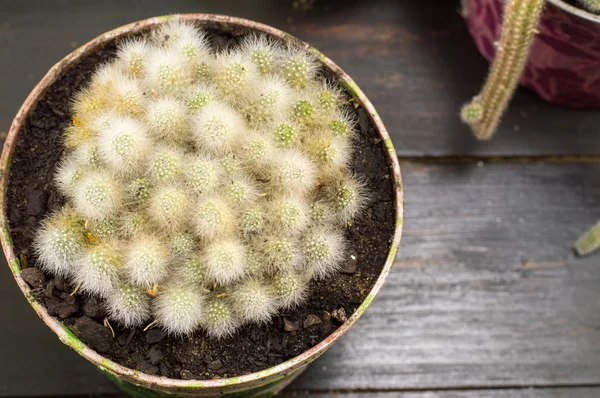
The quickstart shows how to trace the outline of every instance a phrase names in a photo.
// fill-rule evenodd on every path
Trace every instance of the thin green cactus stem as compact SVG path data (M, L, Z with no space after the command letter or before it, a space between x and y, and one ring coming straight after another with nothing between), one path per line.
M600 248L600 221L587 232L581 236L578 240L575 245L576 250L578 255L583 256L591 253L595 251Z
M503 19L502 30L495 58L491 65L487 79L482 89L462 111L463 122L469 124L475 136L481 140L489 140L495 131L504 112L518 84L519 79L526 64L532 42L537 32L536 27L539 21L545 0L509 0L505 6ZM481 117L472 117L474 113L465 110L477 109L479 104L483 112Z

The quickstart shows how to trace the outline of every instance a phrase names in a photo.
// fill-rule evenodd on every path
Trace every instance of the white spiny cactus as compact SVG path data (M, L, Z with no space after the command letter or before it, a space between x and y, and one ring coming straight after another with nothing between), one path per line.
M193 254L197 247L197 243L192 234L184 232L176 234L171 238L170 243L170 249L172 256L178 259L184 259L188 257Z
M217 185L221 176L221 169L218 162L210 158L203 156L192 156L186 163L184 171L187 185L193 190L199 193L207 193L212 191Z
M159 326L167 331L176 335L189 335L199 326L204 314L204 295L195 286L179 282L171 282L164 287L153 300L153 312Z
M245 249L243 245L233 239L228 241L221 241L212 243L207 246L205 250L205 261L207 269L207 279L221 285L227 285L242 278L245 272Z
M151 148L151 142L146 131L145 125L129 117L116 118L109 128L101 130L98 137L99 153L102 160L115 172L121 174L128 174L134 172L146 159Z
M184 155L183 152L177 149L166 147L156 149L150 163L150 171L152 176L159 182L168 182L173 181L178 178L182 171L184 159Z
M174 49L158 48L148 55L147 60L147 67L145 75L145 84L154 90L153 95L160 94L177 95L182 93L192 83L192 73L186 66L185 57L179 52Z
M302 50L296 48L292 48L280 56L278 61L279 67L278 69L283 78L285 78L292 87L297 89L306 87L311 81L313 79L317 69L314 56Z
M230 336L239 325L239 321L236 317L230 306L225 298L216 297L209 300L206 304L204 317L201 323L209 336L216 338L221 338Z
M124 267L131 282L141 287L150 288L154 285L162 282L168 274L169 268L169 252L160 239L154 236L145 234L141 234L131 242L125 255Z
M186 112L186 105L182 101L169 97L164 97L149 103L147 110L147 114L148 124L152 132L158 137L163 139L167 142L185 143L190 139L188 125L188 120Z
M74 267L74 262L83 249L85 244L84 220L70 208L63 208L61 211L52 215L43 222L37 231L34 242L34 247L39 260L44 269L56 275L63 276L67 276L72 274Z
M115 111L123 115L140 115L144 108L146 100L145 94L142 86L137 80L124 78L114 84L114 98L110 101L115 104Z
M216 155L222 155L230 151L239 141L243 132L244 126L243 120L239 114L231 107L224 103L220 103L215 101L208 104L201 110L196 118L193 130L197 145Z
M274 62L281 57L283 49L276 43L264 36L251 35L247 37L242 41L241 48L241 52L248 57L254 64L257 69L263 76L273 71Z
M104 170L92 170L84 173L81 177L75 184L73 198L73 202L76 210L89 219L101 219L115 214L119 209L123 200L123 192L121 182L111 173Z
M134 285L127 281L122 279L120 283L115 288L111 293L106 295L106 306L109 317L115 320L125 327L134 327L139 326L151 316L150 299L144 290L140 287Z
M291 149L286 151L281 151L272 159L271 172L272 181L274 185L278 185L280 189L286 192L295 192L300 194L314 189L316 182L315 178L316 174L315 166L308 157L298 150Z
M206 275L206 267L205 262L198 254L192 254L182 262L176 271L176 275L177 279L190 284L198 286L202 286L206 284L207 280Z
M329 277L340 267L346 245L344 226L357 216L366 201L364 184L350 174L355 120L345 108L345 94L338 85L319 76L316 57L300 48L290 47L261 35L244 37L239 46L215 53L205 33L193 24L173 19L141 37L120 42L115 59L96 68L89 85L73 98L73 121L65 130L65 153L56 170L55 182L66 203L61 210L49 216L37 230L33 246L44 271L70 278L87 294L104 298L108 317L125 327L136 327L152 322L173 335L188 335L201 328L212 338L229 337L242 324L267 322L279 312L300 305L309 295L310 280Z
M121 262L118 252L106 243L88 247L80 256L76 261L75 273L74 280L80 287L82 291L104 297L110 294L118 284L119 280L119 273L121 266Z
M144 75L147 63L147 57L150 50L149 44L144 39L133 39L126 41L120 45L117 55L117 62L121 64L123 69L127 71L133 78L139 78Z
M160 227L170 230L177 230L186 223L189 212L190 202L186 191L182 189L173 186L165 185L160 187L154 192L150 201L150 215L153 219Z
M239 318L242 323L263 323L268 322L277 310L277 301L274 293L271 287L256 279L249 279L244 282L235 286L231 293L230 298L231 307L234 312L238 314Z
M279 300L278 305L284 309L294 307L300 304L305 298L307 294L308 285L304 276L293 272L283 272L275 275L272 281L272 287L276 296Z
M344 246L343 243L343 237L338 232L334 232L321 227L304 238L303 247L303 256L309 269L315 276L320 278L328 276L336 271L342 258Z
M231 234L235 224L232 209L222 200L216 197L212 198L209 197L197 205L193 219L195 230L198 236L206 240L211 240L215 238L225 237Z
M214 84L218 91L226 98L235 102L237 97L248 88L251 83L257 79L259 73L255 65L251 60L244 57L241 52L235 51L227 51L216 55L214 63Z

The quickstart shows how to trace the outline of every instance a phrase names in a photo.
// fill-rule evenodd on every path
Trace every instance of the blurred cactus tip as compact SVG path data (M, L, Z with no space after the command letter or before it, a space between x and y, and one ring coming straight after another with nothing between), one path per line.
M470 102L465 104L461 109L460 115L463 122L467 124L471 124L479 121L482 119L484 110L483 107L476 97Z
M575 245L575 250L579 256L584 256L592 253L600 248L600 221L598 221L592 228L581 236L577 241Z

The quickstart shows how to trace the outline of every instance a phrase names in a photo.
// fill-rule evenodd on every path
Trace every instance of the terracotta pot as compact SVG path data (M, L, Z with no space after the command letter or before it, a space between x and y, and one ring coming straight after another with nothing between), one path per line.
M332 71L346 89L365 109L371 117L377 135L384 143L391 167L391 172L395 185L395 206L396 210L395 227L392 244L383 269L373 288L364 301L342 326L314 347L298 356L276 366L254 373L236 377L213 380L181 380L149 375L123 366L104 357L90 348L80 340L65 326L55 318L49 315L45 307L34 299L28 286L20 275L21 267L13 247L6 211L0 215L2 245L10 268L19 287L42 320L56 333L60 340L95 365L123 390L135 396L147 397L170 396L174 395L210 397L217 396L270 396L281 390L303 371L307 365L321 355L350 328L365 311L381 288L392 267L401 237L403 209L403 195L399 164L390 138L380 118L370 102L353 80L329 59L315 49L282 31L252 21L225 16L202 14L189 14L153 18L130 24L101 35L67 56L53 67L33 90L22 106L14 120L5 143L0 163L0 204L2 209L6 209L8 180L11 159L19 133L27 117L50 86L83 55L97 51L116 39L158 26L171 19L179 19L262 32L282 40L294 42L317 54L324 67Z
M541 97L550 102L575 107L585 107L600 108L600 16L590 13L559 0L548 0L538 27L539 33L534 40L526 67L520 81L522 85L533 90ZM503 9L506 0L463 0L462 12L470 32L480 53L489 61L493 60L495 53L495 42L499 39Z

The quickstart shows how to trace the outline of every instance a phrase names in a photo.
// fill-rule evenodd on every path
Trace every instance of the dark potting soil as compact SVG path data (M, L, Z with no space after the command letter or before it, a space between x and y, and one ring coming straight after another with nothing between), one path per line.
M179 379L205 379L240 375L270 367L298 355L317 344L342 324L359 306L373 286L381 271L389 251L395 223L394 190L385 148L362 106L352 107L358 121L356 147L352 170L367 182L369 189L369 202L362 214L346 231L349 246L343 272L326 280L311 282L311 295L302 307L283 313L267 325L249 325L242 328L231 338L220 340L208 339L201 330L185 338L167 335L159 329L124 329L113 323L115 338L103 324L105 316L101 301L96 298L69 294L74 288L70 282L44 273L37 268L32 243L35 230L48 213L63 206L63 199L53 186L54 170L63 152L63 130L71 120L69 99L86 84L96 66L114 56L115 43L84 57L52 85L26 120L17 141L10 171L7 210L15 252L21 259L23 277L31 286L35 297L47 308L48 312L69 327L82 341L108 358L125 366L150 374ZM248 30L235 27L225 32L223 26L204 25L215 48L233 46ZM322 71L329 79L335 78L331 71Z

